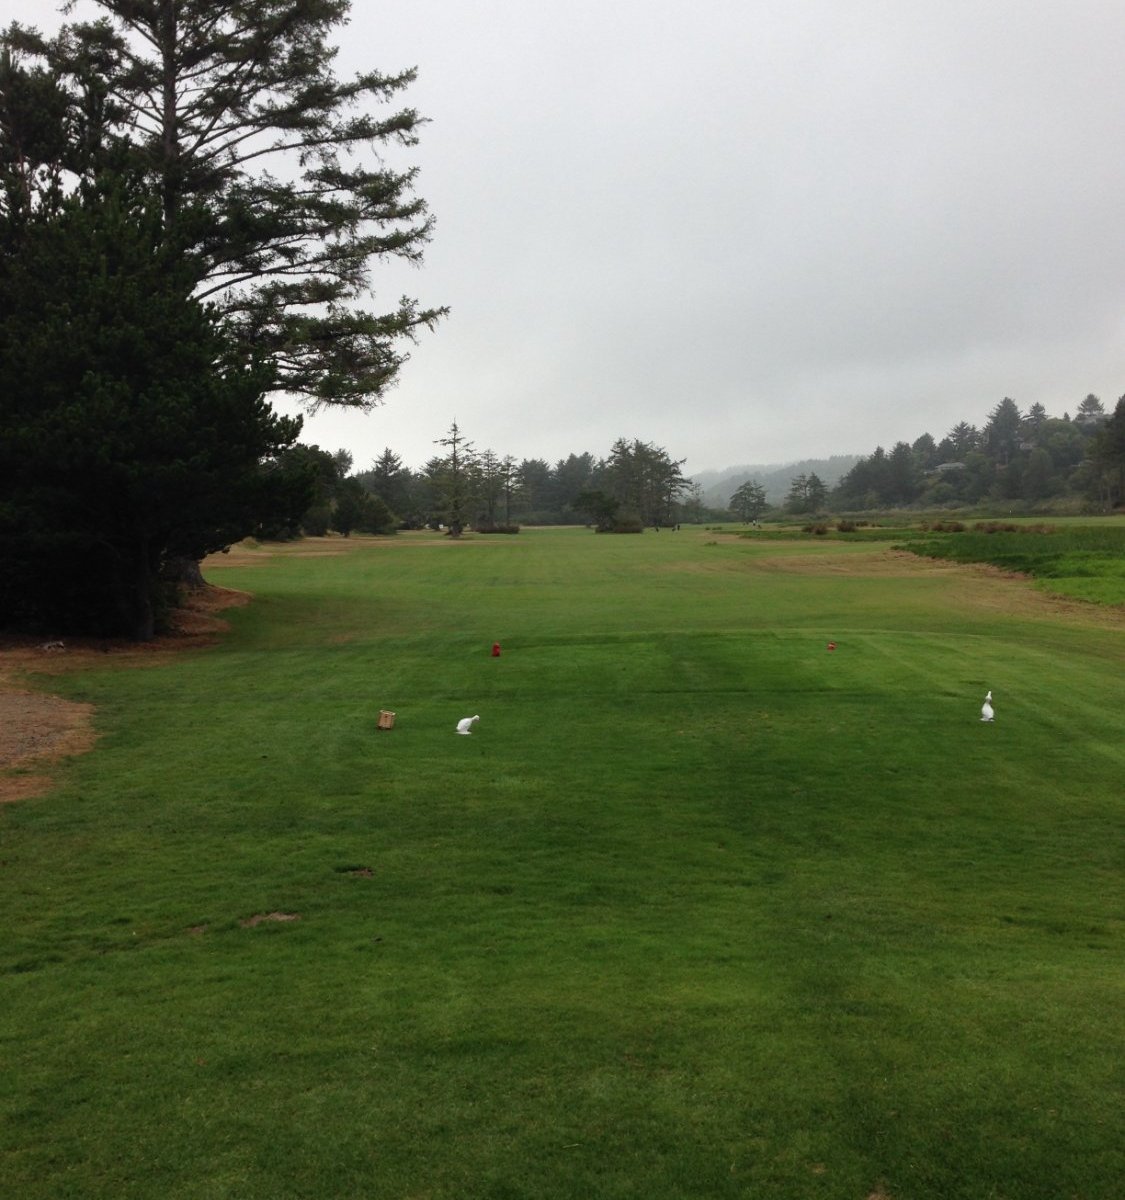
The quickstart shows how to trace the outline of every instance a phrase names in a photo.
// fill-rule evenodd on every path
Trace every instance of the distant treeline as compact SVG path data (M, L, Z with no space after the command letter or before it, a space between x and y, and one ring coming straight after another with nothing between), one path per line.
M335 531L385 533L401 528L443 527L457 536L465 526L484 532L515 532L520 525L589 524L603 531L625 532L723 516L704 507L698 488L682 474L683 460L674 460L664 448L636 439L619 438L606 454L575 453L552 464L544 459L518 459L489 449L478 451L455 423L445 438L436 440L445 452L430 459L419 471L405 465L400 455L387 447L369 467L354 472L351 454L342 450L332 454L315 447L299 447L295 452L316 462L319 482L314 502L302 518L282 528L261 529L262 537L286 537Z
M835 509L869 509L912 506L936 507L980 504L984 502L1021 502L1033 506L1073 498L1107 509L1122 502L1122 474L1125 469L1125 396L1110 416L1099 398L1091 394L1080 402L1074 415L1051 416L1039 402L1023 413L1010 397L998 402L981 429L962 420L939 441L925 432L912 443L898 442L887 452L881 445L855 465L829 494L828 503Z
M869 455L804 461L784 467L731 469L709 483L704 499L727 505L735 516L748 521L770 508L794 514L885 510L891 508L951 508L992 504L1041 508L1064 505L1109 510L1125 501L1125 396L1110 415L1098 397L1091 394L1079 403L1074 416L1053 417L1037 402L1024 413L1010 397L996 405L981 428L960 421L940 441L925 432L911 443L897 442L888 451L880 445Z
M573 453L555 462L476 450L456 424L438 444L446 451L415 471L388 447L368 468L353 472L353 457L345 450L331 454L316 447L296 447L305 471L314 463L319 481L313 503L303 517L281 528L262 528L261 536L282 537L339 532L391 533L398 528L443 527L458 535L464 526L487 532L515 532L520 525L589 524L603 531L630 532L678 523L731 519L751 520L772 513L806 514L909 507L934 508L1017 502L1032 507L1067 501L1109 510L1125 497L1125 397L1111 415L1093 394L1080 403L1074 416L1051 417L1040 403L1023 412L1007 397L995 407L981 429L961 421L938 442L929 433L864 456L841 456L780 466L736 468L690 480L665 449L637 439L618 439L606 454Z

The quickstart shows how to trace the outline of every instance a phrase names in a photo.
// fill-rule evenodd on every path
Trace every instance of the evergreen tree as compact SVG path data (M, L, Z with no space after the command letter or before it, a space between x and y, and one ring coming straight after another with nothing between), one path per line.
M962 421L952 428L947 436L952 447L954 459L945 461L963 461L968 454L980 445L980 434L974 426L966 422Z
M1009 463L1018 452L1021 433L1022 417L1014 401L1005 397L990 414L984 430L983 444L992 460L1002 466Z
M462 534L472 500L476 460L473 444L464 437L455 419L446 436L436 440L436 444L443 446L447 452L445 456L431 461L430 474L444 507L445 520L451 537L459 538Z
M294 442L301 422L275 417L262 395L272 382L270 364L249 358L228 340L213 315L190 297L191 279L160 237L160 216L147 197L111 187L65 199L48 219L43 210L0 219L0 516L0 542L7 586L0 596L0 620L145 639L154 634L162 599L160 572L172 556L199 558L250 533L257 522L307 503L307 481L262 468Z
M1097 424L1105 419L1105 409L1099 398L1093 394L1089 394L1079 403L1075 416L1075 422L1090 424Z
M403 465L402 458L387 447L378 458L374 460L370 468L358 476L369 491L380 499L392 512L404 519L410 520L413 507L411 499L413 477L411 471Z
M342 459L340 452L328 452L315 445L307 446L302 445L293 448L289 455L310 480L310 497L307 506L300 515L296 528L287 536L326 536L332 527L335 506L344 480L343 472L350 461L350 455Z
M505 524L511 527L513 504L518 502L523 496L523 481L517 463L513 456L507 455L501 460L500 467L505 514Z
M1097 485L1100 497L1107 508L1118 505L1125 501L1125 395L1118 400L1112 414L1099 431L1090 445L1089 457L1097 472Z
M595 462L594 457L589 451L581 454L571 454L564 460L560 460L556 463L552 473L553 506L557 514L561 517L577 495L589 486L592 479Z
M937 454L937 447L933 438L929 433L924 433L914 441L911 447L914 468L916 473L920 475L935 466L939 460Z
M1054 489L1054 484L1051 457L1045 449L1037 446L1030 454L1022 474L1021 487L1023 497L1031 502L1042 501L1051 495Z
M504 494L505 474L500 457L492 449L487 449L477 456L474 466L476 480L475 493L480 513L480 519L477 523L479 528L494 529L497 523L497 515Z
M905 442L898 442L893 447L887 461L887 482L882 501L894 505L909 505L916 499L919 489L919 475L912 447Z
M355 530L362 526L370 502L373 498L358 478L352 476L342 480L338 488L332 515L332 527L346 538Z
M1024 427L1033 440L1037 440L1045 422L1049 419L1045 406L1041 403L1037 402L1032 404L1024 418Z
M527 506L533 512L546 512L552 505L553 475L550 467L545 459L523 459L519 465L519 472Z
M873 509L889 502L890 486L890 470L886 453L882 446L877 446L870 456L861 460L842 478L835 491L836 502L842 507L862 509ZM799 503L804 503L803 491L799 498Z
M684 460L672 460L665 449L634 439L631 443L623 438L616 441L602 467L608 491L619 503L623 512L635 515L643 524L658 527L671 521L674 503L689 486L681 471Z
M63 174L88 180L127 168L149 180L162 208L163 240L189 263L198 298L213 300L237 336L273 361L276 389L302 396L314 406L325 403L368 407L379 400L403 364L402 342L443 315L404 299L394 311L377 315L354 306L370 292L370 263L392 257L418 261L432 230L425 203L412 194L415 171L394 171L377 156L383 148L415 145L422 119L409 107L378 117L371 110L391 105L414 78L414 71L339 80L333 75L331 36L346 20L348 0L94 0L105 19L66 26L50 40L13 25L0 40L0 48L23 56L25 89L9 107L19 119L19 146L6 163L9 196L21 181L49 199ZM368 166L351 158L367 153Z
M757 520L767 507L765 491L764 486L755 480L749 480L741 485L730 497L729 508L745 523Z
M808 511L819 512L824 508L828 495L828 488L815 472L810 472L807 478L806 493L809 506Z
M589 517L597 532L608 532L612 530L621 504L619 500L599 489L588 489L573 498L573 506L576 511Z
M786 500L786 508L791 512L798 515L816 513L824 507L828 496L828 489L821 479L814 473L802 473L793 478Z

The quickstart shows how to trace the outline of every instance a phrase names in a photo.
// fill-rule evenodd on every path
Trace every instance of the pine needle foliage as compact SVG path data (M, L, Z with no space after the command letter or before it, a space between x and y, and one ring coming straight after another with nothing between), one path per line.
M18 101L32 88L51 97L54 124L13 155L25 176L90 178L125 165L144 176L160 199L167 238L193 266L197 298L213 302L238 338L274 362L278 390L299 395L313 408L325 403L370 408L391 385L406 357L401 345L444 313L404 297L391 312L375 313L356 305L371 293L370 264L393 258L417 263L433 229L425 202L413 193L416 169L395 169L382 156L391 149L414 147L423 120L413 108L394 106L416 73L368 71L346 81L334 75L332 37L346 21L350 5L344 0L96 0L100 19L66 25L52 38L13 25L2 43L23 69ZM44 125L43 106L20 103L18 115Z

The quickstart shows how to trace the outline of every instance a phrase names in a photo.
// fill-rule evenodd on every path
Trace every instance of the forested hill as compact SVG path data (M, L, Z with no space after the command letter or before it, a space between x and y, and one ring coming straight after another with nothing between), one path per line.
M779 506L785 502L792 480L798 475L816 474L827 487L834 487L861 459L861 455L837 455L826 459L810 459L781 464L765 464L733 466L720 471L704 471L693 476L693 481L702 488L704 503L709 507L726 509L733 491L749 480L756 480L764 487L768 503Z

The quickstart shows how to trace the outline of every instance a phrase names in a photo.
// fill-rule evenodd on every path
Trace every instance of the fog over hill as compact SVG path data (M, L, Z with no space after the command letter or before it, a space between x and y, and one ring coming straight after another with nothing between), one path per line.
M832 487L864 456L858 455L835 455L825 459L808 459L785 463L739 465L717 470L703 471L691 477L702 489L704 503L711 507L726 508L733 492L747 480L755 480L764 487L767 500L771 505L780 505L785 501L792 479L801 474L816 474L828 487Z

